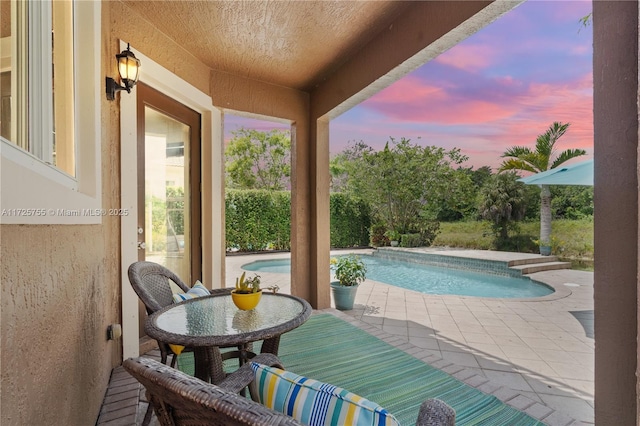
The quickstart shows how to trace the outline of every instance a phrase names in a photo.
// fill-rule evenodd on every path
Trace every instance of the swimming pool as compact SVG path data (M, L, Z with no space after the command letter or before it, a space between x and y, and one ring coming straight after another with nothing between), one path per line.
M465 270L426 265L393 260L380 259L369 255L360 255L367 266L367 278L376 281L428 294L505 298L528 298L539 297L551 294L555 291L548 286L534 281L527 277L511 277ZM276 260L255 261L242 266L244 270L259 272L290 273L290 259L278 259Z

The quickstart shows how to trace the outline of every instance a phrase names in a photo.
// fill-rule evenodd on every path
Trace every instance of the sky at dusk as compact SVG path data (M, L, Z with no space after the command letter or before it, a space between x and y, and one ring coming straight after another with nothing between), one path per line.
M528 0L493 23L330 122L331 153L336 154L351 142L361 140L375 149L381 149L390 138L408 138L421 145L436 145L447 149L458 148L470 159L465 165L476 168L487 165L495 170L501 162L501 154L509 147L516 145L534 148L537 135L542 133L555 121L572 123L568 131L556 145L558 150L581 148L586 150L590 159L593 153L593 127L592 26L583 27L578 20L591 12L591 0L554 1ZM273 128L289 128L286 125L227 115L225 120L226 140L231 137L231 131L241 126L266 130Z

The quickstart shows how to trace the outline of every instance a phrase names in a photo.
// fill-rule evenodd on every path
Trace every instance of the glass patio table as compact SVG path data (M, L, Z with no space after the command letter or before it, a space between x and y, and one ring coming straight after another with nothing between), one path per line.
M281 335L303 324L311 316L312 309L308 302L298 297L281 294L263 292L260 302L255 309L248 311L239 310L234 304L229 293L202 297L168 306L148 316L145 325L145 332L151 337L162 342L181 345L193 349L194 353L196 377L217 384L225 378L223 367L224 354L219 349L225 347L238 347L240 353L233 353L240 358L240 365L255 354L250 352L252 342L263 340L261 352L277 355Z

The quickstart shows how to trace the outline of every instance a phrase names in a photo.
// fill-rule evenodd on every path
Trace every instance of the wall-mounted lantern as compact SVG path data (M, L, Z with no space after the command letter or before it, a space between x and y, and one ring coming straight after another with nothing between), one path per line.
M140 65L140 60L136 58L133 52L131 52L129 43L126 50L124 50L119 54L115 55L117 61L120 78L124 86L122 86L116 82L113 78L106 77L106 95L108 100L114 100L116 92L123 90L126 90L128 94L138 81Z

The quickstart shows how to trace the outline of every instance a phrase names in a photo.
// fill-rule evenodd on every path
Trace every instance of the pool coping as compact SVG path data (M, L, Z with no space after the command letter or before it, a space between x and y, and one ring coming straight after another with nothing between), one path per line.
M468 256L464 256L466 250L435 248L409 249L385 247L381 249L358 250L359 253L373 255L377 253L408 253L416 257L425 254L429 256L437 256L443 259L451 258L462 259L467 259L477 264L484 262L494 265L502 265L505 269L505 274L495 274L504 276L525 277L538 284L551 288L554 292L545 296L517 298L494 297L427 293L405 288L407 290L429 295L444 297L452 297L476 300L505 300L519 302L542 302L558 300L570 296L573 292L564 285L557 285L532 278L518 269L511 268L511 266L518 266L540 257L536 255L508 252L469 250ZM434 266L449 267L456 269L469 270L491 274L489 271L469 268L456 268L455 263L437 262L430 263L426 262L408 262ZM252 260L242 266L243 270L245 265L270 261L277 259ZM394 285L367 278L366 281L388 285ZM290 273L276 272L271 273L287 275ZM486 257L496 257L491 259Z

